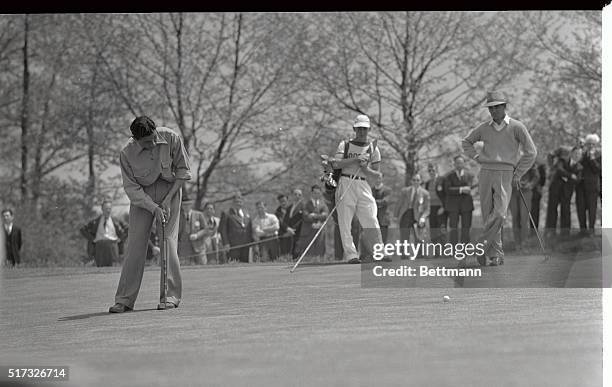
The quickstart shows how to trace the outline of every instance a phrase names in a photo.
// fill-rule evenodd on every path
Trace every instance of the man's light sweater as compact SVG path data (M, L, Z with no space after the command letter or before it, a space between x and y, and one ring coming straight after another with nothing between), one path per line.
M474 159L481 164L481 169L502 171L506 170L513 171L515 175L521 177L529 170L534 163L537 155L537 151L534 143L526 128L520 121L510 118L509 124L499 131L495 130L489 121L483 123L471 131L467 137L463 139L462 144L464 153L469 157ZM482 150L479 155L474 147L474 143L478 141L483 141L484 145ZM522 157L519 152L520 148L522 148Z

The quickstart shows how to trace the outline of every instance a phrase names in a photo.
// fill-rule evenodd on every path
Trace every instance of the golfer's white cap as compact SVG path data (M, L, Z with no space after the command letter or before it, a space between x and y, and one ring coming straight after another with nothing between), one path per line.
M370 128L370 121L367 115L357 115L354 121L353 128L360 127Z

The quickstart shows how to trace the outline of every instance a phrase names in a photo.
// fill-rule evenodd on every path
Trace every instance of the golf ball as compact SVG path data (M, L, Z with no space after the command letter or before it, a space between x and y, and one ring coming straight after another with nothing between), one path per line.
M446 302L450 301L450 297L448 295L444 295L446 296L443 296L443 301Z

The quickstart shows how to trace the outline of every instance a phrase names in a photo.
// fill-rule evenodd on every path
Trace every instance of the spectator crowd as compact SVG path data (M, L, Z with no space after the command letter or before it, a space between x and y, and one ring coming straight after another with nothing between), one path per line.
M229 208L218 214L213 202L205 202L201 209L194 208L195 201L184 193L181 204L181 216L179 220L178 254L182 263L203 264L237 262L264 262L277 260L281 257L291 257L294 261L306 251L306 257L331 257L328 245L333 247L335 260L342 260L342 245L339 234L337 216L333 216L324 224L333 207L331 197L324 185L314 184L306 195L299 189L276 195L277 207L272 211L265 201L256 201L254 211L245 208L242 194L236 193ZM598 204L602 195L600 138L595 134L590 134L573 146L562 146L548 154L543 162L536 162L520 181L520 191L513 189L509 209L514 244L520 251L534 234L532 221L539 229L544 187L548 187L547 205L544 221L545 239L551 241L573 235L584 237L594 235L596 225ZM442 243L470 242L471 236L474 191L478 186L474 171L468 171L463 154L452 159L453 169L444 175L438 173L438 165L431 163L427 165L427 179L415 172L409 185L402 188L392 211L390 201L391 191L384 183L382 177L372 184L372 193L376 201L383 243L388 241L390 227L399 227L401 240L425 240ZM129 230L126 223L112 214L112 202L106 199L101 205L101 214L79 228L80 234L87 240L87 258L98 266L108 266L120 263ZM6 264L13 266L20 264L22 244L27 241L18 225L14 224L15 215L12 209L6 208L2 210ZM153 229L148 244L147 260L152 261L159 256L159 244ZM357 247L363 232L354 218L351 233ZM572 225L571 205L574 198L577 225ZM326 238L332 238L334 243L326 243Z

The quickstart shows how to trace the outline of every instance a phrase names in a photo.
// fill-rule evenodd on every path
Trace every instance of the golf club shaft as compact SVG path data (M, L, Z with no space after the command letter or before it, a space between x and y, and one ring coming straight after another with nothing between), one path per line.
M290 271L292 273L297 267L305 256L316 239L322 231L329 220L338 206L345 196L351 186L357 175L355 173L351 178L346 188L339 199L335 204L333 208L328 215L324 222L310 242L294 265Z
M527 210L529 218L537 237L543 254L544 254L546 260L548 258L543 243L536 225L531 214L529 206L528 206L525 198L521 189L519 185L517 183L517 188L521 197L522 201L524 205Z

